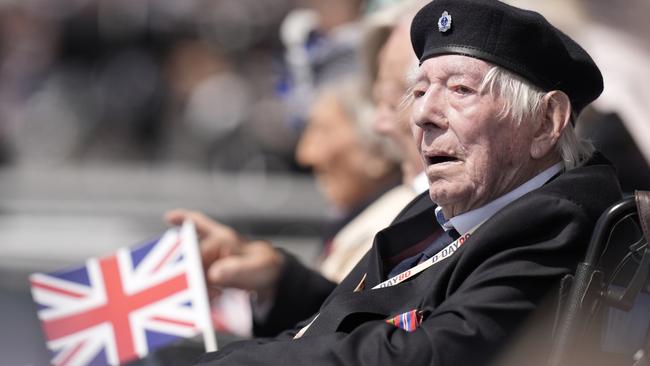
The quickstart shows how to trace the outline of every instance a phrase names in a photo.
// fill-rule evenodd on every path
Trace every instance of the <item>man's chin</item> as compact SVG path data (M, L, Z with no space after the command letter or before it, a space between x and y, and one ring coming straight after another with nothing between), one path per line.
M438 205L446 205L449 200L449 199L448 195L440 192L430 186L429 191L429 196L433 202L437 204Z
M459 192L450 190L449 187L444 187L442 184L438 185L434 184L430 184L429 189L429 196L433 202L440 206L450 206L455 204L461 201L462 196Z

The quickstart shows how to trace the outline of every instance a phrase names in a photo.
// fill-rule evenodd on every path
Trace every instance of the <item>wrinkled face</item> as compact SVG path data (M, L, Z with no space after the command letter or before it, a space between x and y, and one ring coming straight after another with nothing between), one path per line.
M487 91L482 93L478 90L484 77L492 65L478 59L457 55L445 55L428 59L422 64L413 85L414 98L412 128L429 179L431 200L442 206L444 214L448 218L479 207L503 195L534 176L535 170L530 154L533 131L532 124L527 121L518 124L509 117L500 117L505 101Z
M299 141L296 152L296 157L299 163L312 168L318 185L329 202L339 209L346 210L355 206L365 199L368 185L364 164L368 161L367 147L359 141L358 135L350 118L334 95L326 93L319 97L311 109L308 124Z

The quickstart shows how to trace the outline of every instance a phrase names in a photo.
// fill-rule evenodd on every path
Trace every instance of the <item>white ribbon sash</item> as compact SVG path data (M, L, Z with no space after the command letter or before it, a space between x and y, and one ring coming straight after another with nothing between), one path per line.
M375 286L371 289L376 289L388 287L401 283L441 261L447 259L466 242L480 225L480 223L441 250L433 256L425 261Z

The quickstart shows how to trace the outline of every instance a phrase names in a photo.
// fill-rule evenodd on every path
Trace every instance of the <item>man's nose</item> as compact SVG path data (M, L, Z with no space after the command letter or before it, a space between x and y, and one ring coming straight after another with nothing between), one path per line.
M416 100L413 112L413 121L416 126L424 130L433 128L438 129L443 129L447 128L447 120L445 112L445 98L444 91L434 87L430 87L425 93Z

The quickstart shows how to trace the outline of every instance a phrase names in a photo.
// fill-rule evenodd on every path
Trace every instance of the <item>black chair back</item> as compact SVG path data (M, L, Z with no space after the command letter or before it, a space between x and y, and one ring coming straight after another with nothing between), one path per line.
M650 271L650 250L648 243L650 236L650 191L636 191L634 195L615 204L603 213L597 223L585 259L578 266L567 296L563 301L554 335L554 346L549 361L549 366L600 365L618 365L633 366L636 353L636 364L643 365L643 347L648 347L648 337L650 326L650 294L648 290Z

